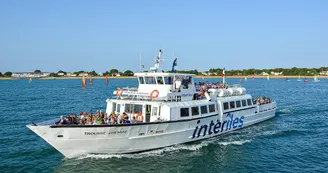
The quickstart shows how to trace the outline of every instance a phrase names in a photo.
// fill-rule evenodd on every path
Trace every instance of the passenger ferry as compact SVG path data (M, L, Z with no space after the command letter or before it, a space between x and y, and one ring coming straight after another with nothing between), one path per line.
M222 88L211 88L200 94L196 89L194 79L194 75L174 73L158 72L160 59L162 53L160 50L155 66L151 68L153 72L144 72L135 74L139 83L137 88L120 88L113 92L114 97L106 99L107 105L106 112L108 115L113 111L119 114L126 113L131 120L134 117L140 121L138 123L107 125L57 125L52 121L31 124L26 126L59 151L66 157L70 158L88 154L104 154L133 153L156 149L206 139L246 127L274 117L276 109L276 104L274 100L264 104L254 103L250 94L246 94L246 89L238 85L233 85L229 87L226 85Z

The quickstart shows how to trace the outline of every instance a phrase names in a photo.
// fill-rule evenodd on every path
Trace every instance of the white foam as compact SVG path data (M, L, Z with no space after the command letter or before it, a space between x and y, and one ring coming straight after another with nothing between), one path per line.
M239 140L241 141L236 141L222 142L218 142L219 145L225 145L223 146L230 145L243 145L243 144L251 142L251 140Z
M163 148L162 149L158 149L145 152L138 153L132 154L89 154L77 157L76 159L79 160L89 158L95 159L99 159L122 158L139 158L157 156L163 156L163 153L170 152L175 152L183 150L192 151L196 151L201 149L201 148L206 146L211 143L212 140L206 140L208 141L203 141L199 143L195 144L181 144Z

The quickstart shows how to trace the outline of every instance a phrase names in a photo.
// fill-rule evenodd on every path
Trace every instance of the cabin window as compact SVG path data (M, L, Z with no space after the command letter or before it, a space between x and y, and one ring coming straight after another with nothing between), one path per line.
M237 108L241 107L241 103L239 99L237 102L236 100L236 106Z
M112 111L116 111L116 103L113 103L112 106Z
M157 110L158 108L157 107L153 107L152 109L153 113L152 111L152 116L157 116Z
M191 108L192 116L199 115L199 107L193 107Z
M208 112L206 104L205 106L201 106L201 114L207 114Z
M142 105L127 104L125 104L125 110L123 110L127 113L142 113Z
M145 84L144 79L143 77L139 77L139 83L141 84Z
M251 106L252 104L252 103L251 99L247 99L248 106Z
M163 77L159 76L158 78L157 76L157 84L161 85L165 83L164 82Z
M167 85L172 85L173 83L172 77L164 77L165 83Z
M247 106L246 101L247 100L242 100L242 104L243 108L245 106Z
M223 104L224 110L228 110L229 108L229 104L230 103L226 102L224 103Z
M212 113L210 112L215 112L215 105L213 104L211 105L209 105L209 112Z
M156 82L155 77L145 77L146 84L156 84Z
M135 107L133 109L134 113L142 113L142 105L132 105Z
M230 103L230 109L234 109L235 107L235 103L236 102L232 101Z
M189 115L189 108L181 108L180 111L180 116L183 117L188 117Z
M115 111L120 112L120 110L121 104L117 104L117 110Z
M132 109L131 104L125 104L125 110L124 111L128 113L132 112Z

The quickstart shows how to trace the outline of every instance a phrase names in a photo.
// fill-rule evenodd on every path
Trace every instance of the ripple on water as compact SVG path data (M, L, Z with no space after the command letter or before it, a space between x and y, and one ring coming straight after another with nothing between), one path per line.
M0 123L0 153L1 157L0 168L1 172L133 172L285 172L328 172L326 167L328 159L328 135L328 111L327 88L328 80L323 79L318 83L300 83L292 80L288 82L279 79L270 81L258 79L242 83L253 96L268 96L276 100L278 109L275 118L234 132L206 140L188 144L183 144L142 153L122 155L94 155L90 154L72 159L66 159L56 150L24 126L32 122L38 122L57 118L61 115L83 111L105 110L105 100L112 96L113 91L120 87L129 85L136 86L136 79L110 79L110 85L105 85L105 80L94 79L94 84L82 89L80 80L36 80L29 84L27 80L7 81L0 81L0 110L2 119ZM228 79L229 83L239 83L238 79ZM205 79L211 81L218 79Z

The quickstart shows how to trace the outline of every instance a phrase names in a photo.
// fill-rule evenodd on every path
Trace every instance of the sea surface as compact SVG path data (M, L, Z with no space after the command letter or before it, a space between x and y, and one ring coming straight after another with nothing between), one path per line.
M241 83L253 97L260 96L266 96L276 100L278 109L274 118L250 127L239 130L232 133L189 144L184 144L136 154L109 155L86 155L71 159L66 158L25 126L33 122L39 122L57 118L62 115L84 111L94 111L101 110L105 111L106 99L113 97L112 92L119 87L132 86L137 86L137 79L110 79L110 85L105 85L105 79L93 79L93 85L88 84L84 89L81 84L81 80L76 79L70 80L56 80L34 80L30 83L26 80L0 80L0 172L63 172L67 173L76 172L114 172L118 173L145 172L204 172L208 173L215 172L328 172L328 79L323 79L316 83L311 80L307 83L301 82L292 79L288 82L283 79L274 80L256 79ZM227 79L228 83L240 83L239 79ZM222 81L214 78L205 81ZM201 78L196 81L203 81Z

